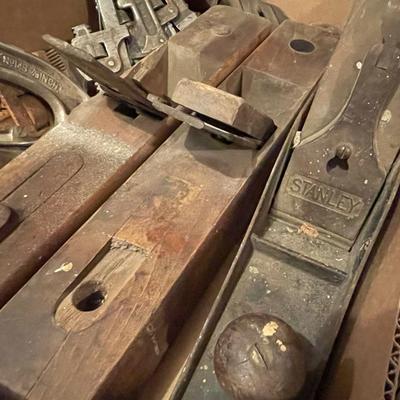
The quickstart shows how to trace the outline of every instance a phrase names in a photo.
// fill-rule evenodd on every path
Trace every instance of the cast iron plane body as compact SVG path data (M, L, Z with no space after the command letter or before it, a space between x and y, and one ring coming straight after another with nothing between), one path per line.
M175 398L236 399L312 399L356 284L399 186L399 149L398 122L400 64L398 14L393 3L364 1L357 3L326 74L321 83L302 131L292 136L283 148L249 229L204 327L199 340L187 363L175 393ZM259 332L254 342L243 338L250 332ZM369 28L367 36L362 29L367 20ZM265 322L261 327L255 323L260 320ZM338 97L330 98L336 89Z
M215 271L244 231L258 200L276 154L298 116L308 103L337 43L337 38L327 29L286 21L270 34L270 24L266 19L229 7L217 6L200 16L187 28L170 39L166 52L170 64L181 57L178 82L184 79L205 83L244 99L231 104L268 115L269 134L260 148L247 148L222 140L216 136L183 123L163 144L40 269L0 311L0 393L12 399L128 399L153 372L191 308ZM312 53L295 50L292 42L297 39L315 44ZM198 60L196 68L188 61L182 61L181 54L186 54L187 60ZM234 32L223 27L235 23ZM163 63L154 62L162 69Z

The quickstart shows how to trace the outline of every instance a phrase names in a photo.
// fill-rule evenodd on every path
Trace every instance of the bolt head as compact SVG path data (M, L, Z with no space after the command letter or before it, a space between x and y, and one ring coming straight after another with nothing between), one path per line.
M352 151L352 149L350 145L348 144L340 144L336 149L336 155L339 159L344 160L346 160L350 158Z

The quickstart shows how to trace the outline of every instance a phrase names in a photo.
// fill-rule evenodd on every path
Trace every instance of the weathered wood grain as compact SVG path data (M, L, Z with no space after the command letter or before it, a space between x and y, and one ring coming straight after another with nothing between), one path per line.
M0 170L0 204L11 212L11 217L0 226L0 307L25 283L68 238L128 177L167 137L175 128L177 124L167 120L161 121L143 115L133 119L114 111L117 105L105 96L99 95L75 109L68 119L53 129L30 148Z
M128 399L143 381L149 378L207 283L247 224L274 159L274 154L279 147L292 121L322 73L336 42L334 38L326 43L327 32L314 26L312 31L317 50L310 54L308 63L321 65L319 69L309 68L312 83L304 86L295 84L298 73L296 62L288 64L283 77L268 64L263 69L266 79L282 101L267 113L278 125L277 131L260 151L248 150L224 143L206 134L182 125L127 181L98 211L30 280L22 289L0 312L0 392L29 400L61 399ZM303 26L289 22L273 33L262 45L263 50L257 57L285 56L282 45L289 51L287 31L293 32L289 39L298 32L304 32ZM260 101L270 95L267 89Z

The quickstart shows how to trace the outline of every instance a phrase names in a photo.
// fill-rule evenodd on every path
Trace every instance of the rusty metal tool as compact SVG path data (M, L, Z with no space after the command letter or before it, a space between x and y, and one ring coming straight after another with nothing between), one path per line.
M188 313L212 275L243 231L250 218L277 151L300 112L306 105L328 63L338 40L324 29L287 21L256 47L248 47L249 56L233 69L231 59L216 63L213 72L207 58L201 58L204 64L192 74L206 67L219 87L239 85L243 73L249 79L243 89L256 103L255 89L262 85L258 100L278 127L260 150L244 149L206 134L199 135L192 127L182 124L148 161L132 175L97 212L26 284L0 311L0 393L26 399L130 399L143 381L150 377ZM249 46L263 29L270 29L265 19L228 7L221 7L216 10L220 16L241 18ZM297 51L290 46L291 41L301 39L315 46L312 53ZM191 47L192 32L185 30L173 37ZM208 55L218 61L222 49L238 49L239 45L217 46ZM225 38L232 44L240 31ZM221 74L221 66L230 73L224 80ZM209 32L196 31L199 36L206 36ZM193 79L189 74L182 73L182 78ZM14 339L10 342L10 331Z
M63 121L73 108L88 98L86 94L74 83L54 67L40 59L15 47L0 43L0 82L2 82L2 115L8 118L2 118L1 125L0 144L1 148L0 153L1 164L5 163L23 150L18 147L31 145L46 129Z
M120 74L127 70L135 63L159 47L171 37L194 21L197 15L190 10L184 0L139 0L96 0L96 6L100 20L100 31L92 32L88 25L84 24L73 27L74 37L71 42L73 46L84 50L114 73Z
M0 82L0 109L3 111L4 117L0 122L0 145L14 145L23 146L30 145L48 129L49 129L52 121L52 115L50 109L41 101L37 97L22 91L14 86L8 85Z
M0 80L22 87L45 101L53 111L54 116L56 123L62 121L69 112L80 103L88 98L84 92L61 72L46 62L16 47L0 43Z
M15 123L17 127L25 128L25 134L28 135L33 134L35 130L34 122L33 121L28 114L27 110L19 100L19 95L18 91L8 85L0 83L0 101L2 108L6 110L11 118Z
M146 92L136 84L133 79L124 79L116 75L87 52L73 46L66 42L48 35L44 35L43 39L53 47L79 69L100 84L105 92L118 100L122 100L135 107L141 110L145 110L154 114L154 109L151 108L150 104L146 98Z
M91 32L89 26L85 24L73 27L74 37L71 42L73 46L84 50L113 72L119 74L131 66L131 62L129 58L126 40L130 34L127 25L121 25L117 10L113 0L96 0L96 8L99 14L102 26L101 30L97 32Z
M134 0L117 0L118 9L126 13L130 22L128 22L131 39L128 44L128 50L132 60L137 60L142 58L165 43L169 38L186 27L196 19L196 14L189 9L184 0L171 0L159 1L146 0L142 1Z
M400 145L397 133L400 77L399 22L398 3L359 1L356 6L326 75L322 81L302 130L288 139L267 185L249 229L181 377L174 398L234 399L312 399L357 282L400 184L398 152ZM329 91L340 80L341 90L335 99ZM296 41L296 47L311 50L310 46ZM362 27L367 22L370 29L365 36Z

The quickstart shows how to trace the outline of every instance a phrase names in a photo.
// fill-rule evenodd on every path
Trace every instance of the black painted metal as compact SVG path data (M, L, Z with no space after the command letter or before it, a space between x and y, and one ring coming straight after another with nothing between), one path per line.
M398 88L400 79L400 56L398 48L399 16L396 11L398 4L381 2L381 10L377 13L370 12L377 3L365 1L354 11L360 14L367 9L368 20L351 19L360 29L370 22L375 26L382 24L382 34L380 38L369 35L369 51L363 56L352 47L341 46L332 68L340 69L352 61L359 72L348 97L338 115L333 115L329 123L313 134L304 134L302 140L293 132L289 142L296 137L294 150L290 152L287 144L283 149L243 243L176 388L174 398L209 400L235 398L266 400L274 399L272 391L265 390L254 397L246 397L240 389L240 382L235 382L235 392L224 382L225 391L216 377L214 351L221 334L229 323L244 315L266 315L280 319L294 330L303 344L307 360L307 378L300 394L290 398L309 400L313 397L346 310L360 275L400 184L399 170L400 166L398 130L400 95ZM272 334L266 335L269 345L291 352L291 345L282 339L284 335L278 325ZM245 342L243 352L249 351L249 356L239 368L244 369L248 382L258 383L259 378L252 375L255 360L250 357L251 346ZM310 115L317 109L326 106L314 102ZM330 86L330 81L321 84L321 91ZM260 338L265 336L265 331L259 327ZM347 28L350 33L355 29L353 25ZM271 370L265 368L266 378Z

